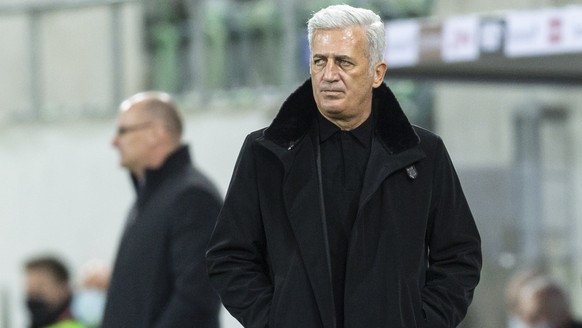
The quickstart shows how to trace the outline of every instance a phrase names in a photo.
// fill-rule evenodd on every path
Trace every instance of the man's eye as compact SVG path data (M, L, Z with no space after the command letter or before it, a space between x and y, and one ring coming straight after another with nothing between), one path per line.
M338 62L339 66L341 66L343 68L349 68L353 66L354 65L350 62L345 60L339 60Z
M316 66L324 66L325 64L324 60L322 59L315 59L313 63Z

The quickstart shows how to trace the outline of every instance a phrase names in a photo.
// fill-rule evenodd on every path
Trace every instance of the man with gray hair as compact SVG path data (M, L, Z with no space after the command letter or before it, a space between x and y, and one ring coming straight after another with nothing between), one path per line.
M119 152L121 165L129 170L137 195L136 200L127 220L110 281L102 327L111 328L184 327L208 328L218 328L220 303L208 280L204 258L205 249L223 201L214 185L199 171L193 167L188 148L181 142L183 126L176 103L169 94L158 92L137 93L122 103L120 107L117 132L112 142Z
M369 10L343 5L333 5L315 13L308 23L308 36L310 48L310 79L289 96L269 127L249 134L244 143L237 162L223 208L217 222L206 256L211 282L218 292L224 305L245 327L308 328L348 328L404 327L455 328L464 318L480 276L481 262L480 237L454 168L441 139L428 131L410 124L390 89L383 82L387 67L383 60L385 41L383 24L379 16Z

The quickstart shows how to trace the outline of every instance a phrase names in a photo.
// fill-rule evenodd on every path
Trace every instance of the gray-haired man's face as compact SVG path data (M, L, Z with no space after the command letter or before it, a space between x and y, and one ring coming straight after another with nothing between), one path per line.
M343 29L321 30L314 31L311 50L310 73L312 80L314 97L320 112L329 119L334 120L347 121L354 120L363 115L367 117L371 108L372 89L380 85L383 80L385 66L370 72L369 65L369 60L366 54L367 42L364 29L360 27L352 27Z

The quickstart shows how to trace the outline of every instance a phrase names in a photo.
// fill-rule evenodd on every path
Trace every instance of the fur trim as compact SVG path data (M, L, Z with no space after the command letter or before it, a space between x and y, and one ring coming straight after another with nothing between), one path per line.
M376 133L380 138L391 153L399 153L407 149L417 146L420 142L420 140L402 109L395 96L384 82L380 87L374 89L373 102L376 106L377 123L376 124Z
M269 127L264 132L265 138L283 147L290 147L299 141L308 131L313 123L317 108L313 95L311 80L309 79L292 93L283 103L280 110ZM398 153L418 145L420 141L391 90L384 83L373 91L373 104L377 111L376 134L391 153Z

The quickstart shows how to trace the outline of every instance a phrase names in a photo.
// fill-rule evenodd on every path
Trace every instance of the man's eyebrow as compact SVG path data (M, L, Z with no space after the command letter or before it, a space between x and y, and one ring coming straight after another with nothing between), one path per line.
M333 59L340 60L351 60L352 58L350 56L346 55L338 55L333 57L335 58Z
M335 59L336 60L351 60L353 59L349 56L347 55L337 55L331 56L323 54L315 54L314 53L313 58L329 58L331 57Z

